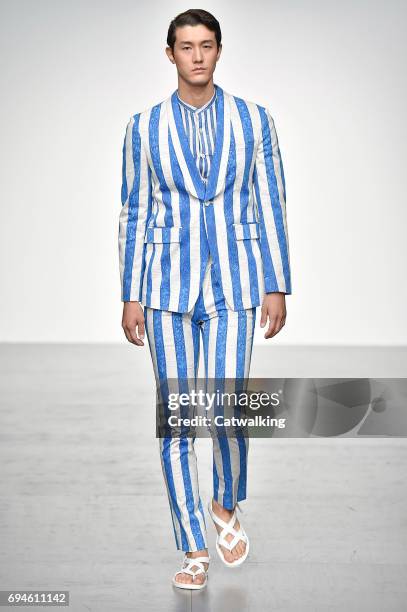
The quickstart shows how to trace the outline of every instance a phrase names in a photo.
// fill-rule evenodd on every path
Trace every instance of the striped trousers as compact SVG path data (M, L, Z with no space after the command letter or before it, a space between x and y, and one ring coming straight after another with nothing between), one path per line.
M196 378L198 371L201 333L204 353L205 381L209 379L236 378L247 378L249 374L257 307L236 311L230 310L215 275L211 257L209 257L199 296L192 310L186 313L178 313L144 306L145 328L150 350L156 381L181 378ZM195 437L178 437L158 437L162 470L167 490L177 550L195 551L207 548L206 524L199 489L197 463L194 444ZM221 437L210 430L213 447L213 498L225 508L233 509L237 502L246 499L247 471L247 462L249 443L249 437Z

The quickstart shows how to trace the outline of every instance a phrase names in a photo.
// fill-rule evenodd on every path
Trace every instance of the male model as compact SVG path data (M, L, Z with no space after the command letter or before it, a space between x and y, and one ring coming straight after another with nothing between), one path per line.
M177 16L171 23L168 33L166 53L178 72L178 88L167 99L131 117L127 126L123 149L122 207L119 224L119 247L123 313L122 325L128 341L142 347L146 330L156 381L196 377L199 360L200 335L202 334L206 378L247 378L249 373L257 306L261 306L261 327L270 322L265 337L270 338L280 331L286 320L285 294L291 294L291 286L283 167L273 118L267 108L228 93L212 79L221 51L221 30L217 20L205 10L189 10ZM161 463L171 511L176 547L185 552L182 568L173 578L173 584L179 588L200 589L206 585L209 565L205 517L199 491L194 438L159 437ZM217 530L216 550L227 568L243 564L249 551L249 539L235 512L238 502L246 498L248 437L213 438L213 499L209 502L208 510Z

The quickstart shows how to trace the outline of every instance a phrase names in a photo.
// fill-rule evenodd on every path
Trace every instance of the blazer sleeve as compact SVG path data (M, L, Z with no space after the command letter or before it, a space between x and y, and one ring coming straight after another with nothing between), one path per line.
M261 121L261 129L256 156L253 176L254 190L254 198L260 229L260 247L263 265L265 293L280 292L291 295L291 278L286 205L286 195L284 171L274 121L268 109L258 105Z
M144 240L146 225L151 209L151 174L141 138L139 127L140 114L136 114L129 119L126 129L122 152L122 176L121 199L122 206L119 217L118 243L121 291L121 298L122 302L131 301L141 301L143 275L144 271Z

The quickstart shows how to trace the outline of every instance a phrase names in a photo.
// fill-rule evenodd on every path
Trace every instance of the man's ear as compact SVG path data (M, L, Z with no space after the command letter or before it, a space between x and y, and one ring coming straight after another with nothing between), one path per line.
M167 46L165 50L168 57L172 63L176 63L175 62L173 55L172 48L168 46Z

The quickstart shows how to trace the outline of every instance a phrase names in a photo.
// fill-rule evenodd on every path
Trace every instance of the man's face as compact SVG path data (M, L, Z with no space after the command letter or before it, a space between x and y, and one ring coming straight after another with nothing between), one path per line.
M218 52L215 35L216 34L201 24L195 26L185 26L176 28L176 39L173 53L171 48L167 46L166 50L168 57L176 64L178 73L185 81L191 84L198 84L203 85L210 81L221 53L221 45Z

